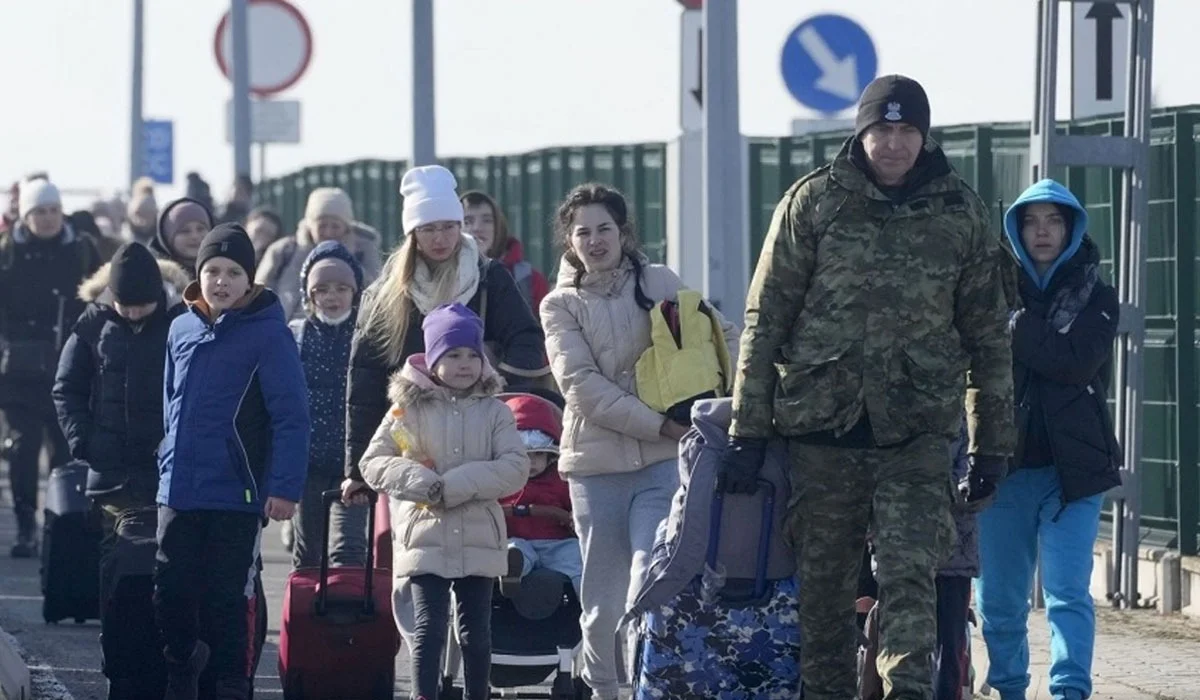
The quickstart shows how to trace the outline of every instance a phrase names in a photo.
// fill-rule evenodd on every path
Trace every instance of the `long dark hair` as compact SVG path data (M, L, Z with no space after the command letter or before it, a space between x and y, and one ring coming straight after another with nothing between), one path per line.
M643 257L640 243L637 238L635 225L623 194L615 188L597 183L587 183L573 188L558 207L555 217L556 238L563 251L564 257L576 270L573 286L579 287L586 269L570 244L571 229L576 212L583 207L596 204L604 206L618 227L623 257L629 258L634 269L635 279L634 295L637 305L645 311L651 310L655 304L644 292L642 287L643 271Z

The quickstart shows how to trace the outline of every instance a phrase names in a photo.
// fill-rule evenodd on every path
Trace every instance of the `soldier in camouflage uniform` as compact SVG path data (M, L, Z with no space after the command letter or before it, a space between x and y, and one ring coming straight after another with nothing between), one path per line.
M860 101L855 133L832 163L807 175L789 189L775 211L748 294L729 444L722 466L726 492L752 493L768 437L775 431L789 439L793 465L792 538L801 582L802 674L808 700L846 700L855 696L855 594L865 537L870 527L876 547L881 613L879 665L887 700L931 699L936 622L935 570L949 553L953 538L952 505L957 498L971 511L987 506L1005 472L1014 444L1011 356L1001 272L1002 248L989 228L986 206L950 166L941 148L929 138L929 103L919 83L901 76L884 76L867 87ZM965 399L972 457L962 496L953 494L946 477L950 468L947 444L958 432Z

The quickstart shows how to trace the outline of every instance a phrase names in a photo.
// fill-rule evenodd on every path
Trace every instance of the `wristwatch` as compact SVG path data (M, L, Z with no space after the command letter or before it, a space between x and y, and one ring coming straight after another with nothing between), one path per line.
M527 504L519 504L513 506L513 512L515 516L524 517L528 517L531 513L531 506Z

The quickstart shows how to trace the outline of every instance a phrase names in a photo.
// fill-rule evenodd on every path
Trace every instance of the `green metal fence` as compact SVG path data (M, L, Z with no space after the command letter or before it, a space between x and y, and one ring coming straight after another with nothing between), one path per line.
M665 143L546 149L518 155L477 158L447 158L441 163L455 174L461 191L480 189L496 197L504 210L511 230L523 241L527 261L545 272L554 271L559 255L553 244L552 217L559 202L573 186L593 180L611 184L629 194L641 237L652 260L665 260L666 197ZM345 189L354 201L357 218L381 230L389 247L394 247L399 239L402 202L397 190L407 165L402 161L363 160L335 166L314 166L261 183L258 189L259 202L277 209L289 230L302 218L308 194L317 187L334 186Z
M1141 465L1143 524L1158 531L1164 543L1194 554L1200 517L1200 474L1197 470L1200 432L1200 384L1197 377L1197 309L1200 304L1196 242L1200 106L1156 111L1153 118L1148 239L1147 337L1145 354L1144 451ZM517 155L443 160L458 178L461 189L477 188L498 198L514 232L524 241L528 261L551 274L557 264L550 221L558 202L572 186L591 179L615 185L628 193L651 258L665 260L666 197L665 144L653 143L623 146L553 148ZM260 200L278 209L289 228L301 218L308 193L317 186L341 186L353 197L359 218L381 229L390 246L398 241L401 204L397 189L406 164L395 161L364 160L338 166L317 166L261 183ZM951 161L990 205L998 222L1000 202L1011 202L1029 182L1028 124L981 124L932 130ZM831 133L780 139L751 139L749 146L749 215L752 261L756 259L773 210L783 192L798 178L834 157L848 134ZM1090 213L1092 235L1104 253L1104 268L1111 281L1120 198L1120 177L1104 168L1072 168L1053 173L1079 195ZM1094 120L1062 125L1064 131L1081 134L1123 133L1121 120ZM1182 521L1179 543L1171 535Z

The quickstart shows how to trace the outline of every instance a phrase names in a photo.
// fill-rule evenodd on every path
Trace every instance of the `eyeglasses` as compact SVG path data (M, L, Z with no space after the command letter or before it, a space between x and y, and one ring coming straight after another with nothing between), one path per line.
M460 222L448 222L444 223L419 226L415 230L416 234L425 236L453 232L457 232L461 227Z

